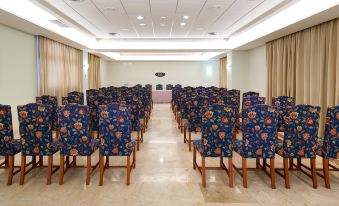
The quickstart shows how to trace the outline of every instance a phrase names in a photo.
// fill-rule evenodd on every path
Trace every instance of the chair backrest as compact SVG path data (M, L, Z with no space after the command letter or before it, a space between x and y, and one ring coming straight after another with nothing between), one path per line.
M14 155L13 146L12 146L14 139L13 132L12 119L11 106L9 105L4 105L0 104L0 156L13 155Z
M296 105L285 118L286 128L284 134L284 142L283 147L284 153L284 157L289 158L311 158L315 157L317 145L318 135L319 119L320 107L317 107L309 105Z
M163 85L161 84L156 84L156 90L163 90Z
M276 98L272 98L272 106L276 106L277 107L279 111L278 122L278 130L282 132L285 131L285 122L284 117L289 114L289 112L295 105L295 99L294 97L284 96L280 96Z
M265 97L253 96L248 96L243 98L242 111L243 111L250 108L250 107L255 106L261 104L265 104Z
M242 155L246 157L255 158L273 158L275 155L275 150L277 134L277 120L278 112L274 107L267 105L257 105L252 107L251 107L243 112L243 134Z
M58 119L60 128L59 131L61 143L61 149L60 153L63 155L70 155L74 156L78 155L83 156L90 155L94 152L90 134L90 111L88 107L83 105L75 104L68 104L58 108Z
M195 96L190 99L187 104L187 111L189 126L188 130L191 132L193 131L197 132L201 132L202 120L203 111L203 107L208 105L208 99L207 97L199 96Z
M66 97L62 97L62 105L73 104L79 104L83 105L83 100L81 100L81 98L79 96L75 95L70 95Z
M100 114L99 129L100 139L101 137L100 154L103 155L110 155L123 156L129 154L131 148L129 144L131 141L131 127L130 129L131 119L130 121L131 110L130 106L116 103L110 103L112 104L104 105L100 106L99 112Z
M51 110L49 106L36 103L18 106L18 113L20 133L22 146L22 155L49 155L53 154L52 147L53 142L52 129L52 115Z
M57 129L57 113L56 111L58 106L57 97L55 96L45 95L43 95L39 97L36 97L36 103L43 104L43 105L47 105L49 106L51 110L52 120L52 129L55 130Z
M172 90L173 86L172 84L167 84L166 86L166 90Z
M322 149L324 153L324 156L328 158L339 158L339 105L338 105L334 107L329 107L327 110L326 120L325 129L325 133L323 147Z
M217 157L222 155L226 157L232 157L232 145L233 129L235 121L234 109L225 105L221 104L213 104L204 108L204 114L202 118L202 138L201 140L203 144L201 152L203 156L207 157Z
M82 104L83 106L84 102L84 94L81 92L75 91L71 91L73 92L69 92L68 95L69 96L73 96L71 95L78 96L80 100L80 103L77 104Z
M248 92L243 93L243 98L248 97L255 96L259 96L259 93L257 92L250 91Z

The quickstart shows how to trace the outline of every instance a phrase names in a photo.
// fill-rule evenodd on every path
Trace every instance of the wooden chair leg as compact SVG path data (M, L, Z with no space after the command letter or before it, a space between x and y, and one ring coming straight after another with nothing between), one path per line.
M8 180L7 185L12 185L13 176L14 168L14 156L8 156Z
M299 157L297 160L297 169L300 170L301 168L301 159Z
M247 189L247 160L246 158L242 158L242 183L245 189L246 187Z
M99 186L102 186L103 184L104 167L104 156L102 156L100 155L99 159L99 163L100 173Z
M263 158L263 170L266 171L267 163L267 162L266 158Z
M105 163L108 167L110 163L109 156L106 156L106 163Z
M184 127L184 143L186 143L186 127Z
M143 143L143 131L141 131L141 135L140 142Z
M76 166L77 164L77 157L75 156L73 156L73 166Z
M260 161L260 159L258 158L256 158L256 169L259 169Z
M289 169L293 169L293 163L294 165L293 158L290 158L289 161Z
M133 154L133 163L134 161L133 169L137 168L136 167L136 151L134 147Z
M137 134L137 149L139 152L140 142L140 131L138 131Z
M9 166L9 156L5 156L5 167L8 168Z
M50 185L51 183L52 170L53 164L53 155L49 155L48 158L48 170L47 181L47 185Z
M330 184L329 169L329 158L323 158L323 170L325 183L325 187L329 189L330 189Z
M24 183L25 176L26 160L26 156L24 155L22 155L21 162L21 168L20 183L18 184L23 185Z
M189 152L191 152L191 131L189 131L189 138L188 142L189 146Z
M90 183L91 168L91 156L87 156L87 160L86 175L86 185L89 185Z
M39 166L43 166L43 156L41 155L39 155L39 163L38 161L39 165Z
M130 185L130 156L127 156L127 174L126 185Z
M181 117L180 122L180 131L182 135L183 132L183 119Z
M63 184L64 172L64 164L65 158L64 160L64 155L60 155L60 166L59 181L59 185L62 185Z
M222 169L223 165L223 156L220 156L220 166Z
M228 169L229 183L229 187L233 188L234 182L233 168L232 157L229 157L228 160Z
M289 189L290 188L289 175L288 160L290 159L286 158L283 158L283 162L284 174L285 183L285 187Z
M275 168L275 160L276 159L272 158L270 160L270 171L271 183L271 187L272 189L276 189L276 183Z
M32 167L36 167L36 163L37 165L36 160L36 156L32 156Z
M197 149L193 148L193 168L195 171L196 167L196 150Z
M205 161L205 157L202 156L202 164L201 168L202 174L202 187L206 187L206 172Z
M311 158L310 160L311 164L311 170L312 176L313 188L316 189L317 187L317 181L316 166L316 160L315 158Z
M68 156L66 156L66 168L69 168L70 167L70 163L69 165L70 161L70 157Z

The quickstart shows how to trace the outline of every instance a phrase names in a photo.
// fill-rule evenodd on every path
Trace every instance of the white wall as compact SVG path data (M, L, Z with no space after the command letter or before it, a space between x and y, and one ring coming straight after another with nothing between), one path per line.
M202 62L198 61L182 62L161 62L163 61L155 62L123 62L117 61L108 63L107 68L102 70L103 77L102 80L102 86L132 86L138 83L143 84L152 84L154 89L156 84L163 84L165 89L165 84L181 84L184 86L218 86L219 76L219 60L212 60L210 61ZM165 77L160 78L155 76L155 72L164 72L166 73Z
M245 51L232 51L231 58L231 64L232 62L231 69L232 69L231 74L232 79L230 84L228 88L240 89L242 93L248 91L256 91L260 93L260 95L266 97L267 91L266 84L267 86L267 77L266 54L266 50L265 45L249 50Z
M34 36L10 28L2 25L0 25L0 95L0 104L8 104L12 106L14 132L17 133L18 129L17 105L35 102L35 97L38 95L36 55L36 40Z

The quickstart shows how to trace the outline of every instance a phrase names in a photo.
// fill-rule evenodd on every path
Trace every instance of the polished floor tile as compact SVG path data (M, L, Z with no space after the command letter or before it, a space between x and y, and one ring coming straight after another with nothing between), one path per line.
M158 104L154 106L151 120L140 149L137 153L137 168L131 172L131 186L125 186L126 173L125 169L109 169L105 171L103 186L98 186L99 174L98 169L92 174L90 186L85 186L85 169L81 168L70 169L66 174L64 180L64 185L58 186L58 172L52 177L52 185L46 186L47 169L36 169L27 175L24 186L19 186L18 181L19 176L14 176L13 186L6 186L7 170L0 170L0 206L11 205L15 206L26 205L61 205L65 206L88 205L100 205L121 206L128 205L135 206L143 205L147 206L152 205L160 206L165 205L202 205L218 206L224 205L235 206L302 205L339 205L339 173L331 172L331 190L325 189L323 180L318 176L318 189L312 189L311 180L300 172L291 172L290 178L291 184L291 189L285 189L283 179L277 175L277 189L273 190L270 187L270 180L263 172L253 171L248 171L249 185L247 189L243 188L241 178L234 170L235 184L234 188L228 187L228 178L225 172L221 170L215 171L207 170L207 187L202 189L200 173L192 168L192 152L188 152L188 145L183 143L183 136L178 129L172 113L168 104ZM121 165L125 163L126 158L114 158L110 157L110 164ZM218 166L220 160L207 158L206 162L208 166ZM235 154L233 159L235 164L240 166L242 160ZM98 160L98 153L95 153L92 160L94 165ZM281 159L277 157L276 166L281 168L282 164ZM85 158L79 158L79 164L85 164ZM57 154L54 159L55 164L59 163L59 158ZM200 134L193 134L193 139L198 139ZM254 166L255 161L250 161L248 166ZM19 165L19 156L16 156L16 165ZM320 157L317 164L321 167Z

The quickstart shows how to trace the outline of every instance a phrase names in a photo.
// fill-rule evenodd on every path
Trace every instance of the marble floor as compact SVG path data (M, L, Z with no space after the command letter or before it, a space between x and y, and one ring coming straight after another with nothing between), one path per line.
M18 181L19 175L14 176L13 186L6 186L7 174L6 170L0 170L0 206L12 205L18 206L23 205L27 206L52 205L72 206L81 205L108 205L112 206L135 205L190 205L262 205L339 205L339 173L331 172L331 190L325 189L323 180L318 176L318 189L313 189L309 178L299 172L292 172L290 176L291 189L285 189L283 179L277 175L277 190L270 189L270 180L263 172L253 171L248 172L249 181L247 189L243 188L241 177L235 173L235 181L234 188L229 188L227 174L223 170L213 171L207 170L207 187L202 189L200 173L192 168L192 152L188 152L188 145L183 143L183 136L178 129L172 113L168 104L159 104L154 106L152 117L141 148L137 155L137 162L136 169L131 172L131 186L125 186L126 173L124 169L110 169L105 171L104 186L98 186L99 176L98 169L92 174L90 186L85 186L85 169L79 168L69 170L66 174L64 180L64 185L58 185L58 172L53 176L51 185L47 186L46 181L47 169L36 169L27 175L24 186L19 186ZM209 166L217 166L219 160L207 159L205 163ZM109 158L112 164L122 164L126 159ZM238 155L234 155L234 162L239 166L240 160ZM98 153L94 153L93 164L98 161ZM276 166L281 167L281 161L278 157ZM19 165L19 156L16 156L16 165ZM55 163L59 163L59 158L56 154ZM80 165L86 160L79 158ZM193 134L194 138L199 138L199 134ZM255 161L250 161L249 166L253 165ZM318 159L318 166L322 165Z

